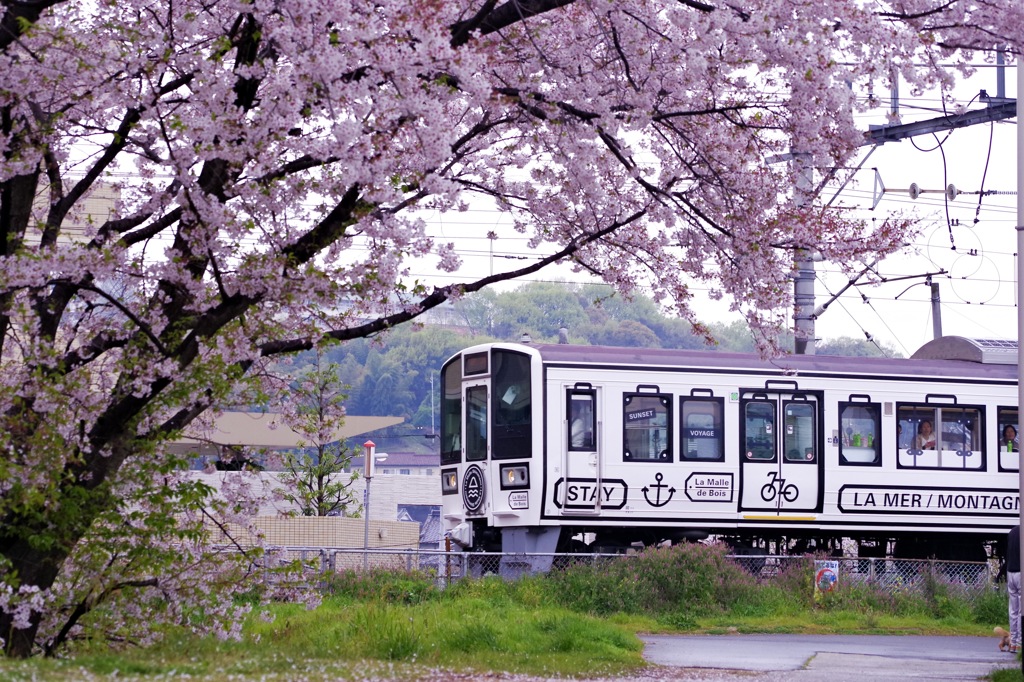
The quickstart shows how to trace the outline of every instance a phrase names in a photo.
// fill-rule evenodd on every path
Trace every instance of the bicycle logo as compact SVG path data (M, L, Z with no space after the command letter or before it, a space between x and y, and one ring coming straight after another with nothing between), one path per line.
M769 474L769 480L761 489L760 494L762 499L766 502L772 502L778 495L787 502L794 502L800 493L796 485L791 483L786 484L786 479L780 477L777 471L771 471Z

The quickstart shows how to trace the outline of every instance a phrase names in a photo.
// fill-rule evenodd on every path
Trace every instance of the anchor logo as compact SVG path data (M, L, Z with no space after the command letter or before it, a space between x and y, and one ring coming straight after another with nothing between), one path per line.
M663 478L663 474L659 472L655 474L656 483L649 487L645 486L641 489L648 504L655 507L662 507L668 504L671 500L676 490L675 488L662 483ZM668 494L664 501L661 501L662 489L668 488ZM650 499L649 492L651 488L655 488L655 498L653 501Z

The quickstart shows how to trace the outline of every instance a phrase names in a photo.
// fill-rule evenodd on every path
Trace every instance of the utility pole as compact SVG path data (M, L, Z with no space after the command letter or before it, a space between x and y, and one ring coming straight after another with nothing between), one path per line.
M885 143L913 137L1003 120L1017 116L1017 105L1022 89L1018 85L1018 99L1005 98L1005 77L1001 53L997 73L997 94L994 98L982 89L978 99L986 104L986 108L906 124L896 123L880 126L870 126L860 146L876 147ZM814 261L806 249L800 249L795 253L794 300L795 354L814 354L815 325L814 286ZM798 170L796 191L798 205L805 206L810 203L813 184L813 165L810 160L800 161L802 154L794 153L770 158L769 163L784 160L792 160L801 165ZM894 83L891 95L890 110L894 121L899 121L898 83ZM938 313L933 312L935 338L941 336L941 325ZM938 299L938 284L932 284L932 304L937 311ZM1023 57L1017 56L1018 84L1022 78L1020 64ZM1024 301L1024 297L1018 294L1018 311ZM1024 247L1018 246L1018 254L1024 253ZM1018 186L1018 202L1021 202L1021 191ZM1019 218L1019 223L1024 223L1024 218ZM1018 256L1018 269L1021 260ZM1018 140L1018 149L1022 143Z
M933 322L933 338L938 340L942 335L940 296L939 283L930 281L929 282L931 293L932 318Z
M794 310L795 354L815 355L815 297L814 292L815 276L814 254L804 247L795 251ZM813 177L813 159L809 153L794 153L793 160L796 171L796 192L795 197L797 206L803 209L808 207L812 199Z

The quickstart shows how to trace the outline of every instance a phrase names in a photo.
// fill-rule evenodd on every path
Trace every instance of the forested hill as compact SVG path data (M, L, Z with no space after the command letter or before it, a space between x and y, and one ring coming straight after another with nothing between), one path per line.
M391 431L404 437L410 451L432 444L425 436L433 432L437 424L437 376L442 363L461 348L477 343L495 340L518 341L527 332L535 342L557 342L560 329L566 329L570 343L585 345L607 345L644 347L699 348L753 352L754 344L749 329L742 321L708 324L708 329L718 344L709 347L688 323L664 314L652 300L641 297L628 302L603 285L574 285L562 283L531 283L501 294L487 289L431 314L426 325L398 327L379 340L356 340L328 349L326 359L338 365L342 381L348 388L347 412L354 415L403 416L406 422ZM895 355L893 350L850 338L819 342L816 353L852 356ZM302 366L305 358L299 357L294 365ZM791 341L783 340L783 347L791 346Z

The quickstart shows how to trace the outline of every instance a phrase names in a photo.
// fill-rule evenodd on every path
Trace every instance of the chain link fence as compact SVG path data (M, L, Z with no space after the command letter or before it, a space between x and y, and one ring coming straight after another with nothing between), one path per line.
M871 558L832 558L838 564L837 577L841 584L872 585L892 594L902 591L915 591L938 583L946 586L950 592L969 594L979 589L992 588L997 566L984 562L955 562L951 561ZM810 561L807 557L742 555L729 558L760 580L771 580L794 565Z
M350 549L307 547L280 547L268 552L268 561L277 562L300 559L310 577L344 571L423 571L435 576L440 587L462 579L496 575L511 579L533 573L559 569L578 564L595 564L611 561L629 561L636 553L616 554L520 554L473 552L450 552L421 549ZM997 568L995 562L963 562L875 558L829 558L838 565L837 576L840 584L873 585L890 593L931 589L936 583L944 585L951 592L967 594L994 587ZM801 564L813 571L813 558L802 556L734 555L729 558L759 581L769 581Z

